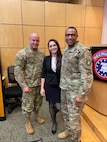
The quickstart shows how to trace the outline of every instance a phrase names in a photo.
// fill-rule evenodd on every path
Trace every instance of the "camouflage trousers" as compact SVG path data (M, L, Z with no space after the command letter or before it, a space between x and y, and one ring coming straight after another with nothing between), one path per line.
M65 128L69 130L71 134L70 140L71 138L70 142L80 142L81 134L81 113L87 99L86 100L86 96L82 97L83 101L82 103L77 106L75 103L75 97L77 96L77 92L71 90L67 91L68 90L62 90L61 88L61 110L64 121Z
M33 112L38 113L39 110L42 104L42 100L43 98L40 94L40 86L38 86L34 88L31 88L31 92L27 93L23 92L22 99L22 112L26 118L29 117L30 117L32 111L35 111Z

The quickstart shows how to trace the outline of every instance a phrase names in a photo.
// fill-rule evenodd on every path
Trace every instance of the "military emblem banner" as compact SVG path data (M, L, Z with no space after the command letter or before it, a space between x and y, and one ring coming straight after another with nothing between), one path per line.
M107 47L97 47L93 46L95 47L91 47L92 55L93 67L94 79L100 80L103 81L107 81Z

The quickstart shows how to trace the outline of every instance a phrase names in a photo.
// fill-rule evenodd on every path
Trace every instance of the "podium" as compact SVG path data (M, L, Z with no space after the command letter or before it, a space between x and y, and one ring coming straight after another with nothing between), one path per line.
M106 82L102 82L98 80L94 80L91 91L88 95L87 105L88 105L95 110L104 115L107 116L107 83Z
M91 91L88 95L88 99L87 104L94 109L100 113L106 116L107 116L107 45L105 46L100 45L98 46L93 46L91 47L92 55L93 65L93 69L94 79Z

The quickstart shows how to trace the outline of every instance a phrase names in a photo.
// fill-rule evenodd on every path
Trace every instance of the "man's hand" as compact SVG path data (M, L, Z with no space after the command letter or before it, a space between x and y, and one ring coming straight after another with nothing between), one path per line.
M82 100L83 101L81 97L76 97L75 100L76 105L80 104L81 102L82 104Z
M28 87L25 87L23 90L25 93L30 92L32 90Z

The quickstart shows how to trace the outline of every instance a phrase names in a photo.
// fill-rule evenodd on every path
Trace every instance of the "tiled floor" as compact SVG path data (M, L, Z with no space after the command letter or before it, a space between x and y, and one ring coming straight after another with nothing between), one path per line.
M43 142L70 142L69 138L65 140L59 140L57 136L58 133L64 130L63 121L60 111L57 115L57 132L54 136L51 132L51 127L52 123L49 112L48 108L48 104L45 100L45 97L43 100L43 104L40 111L40 115L44 117L46 121L45 123L41 125L37 123L34 119L33 115L32 113L31 119L33 126L35 130L35 133L32 135L28 135L25 130L25 122L23 116L21 112L21 108L19 107L18 107L10 114L6 113L6 120L4 121L0 121L0 142L30 142L35 140L39 140L41 137L43 140Z

